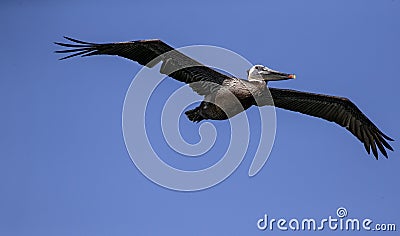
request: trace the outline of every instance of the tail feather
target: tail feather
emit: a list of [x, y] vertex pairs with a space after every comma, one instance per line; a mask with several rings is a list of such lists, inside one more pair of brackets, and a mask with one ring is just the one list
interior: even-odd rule
[[199, 107], [196, 108], [191, 110], [186, 111], [185, 113], [190, 121], [196, 122], [197, 123], [204, 119], [205, 118], [201, 115]]

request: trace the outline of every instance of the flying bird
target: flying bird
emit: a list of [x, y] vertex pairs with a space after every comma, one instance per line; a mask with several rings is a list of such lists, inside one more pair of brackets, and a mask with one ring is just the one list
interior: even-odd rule
[[346, 98], [286, 89], [282, 89], [267, 87], [268, 81], [274, 81], [294, 79], [295, 75], [277, 71], [262, 65], [254, 65], [247, 72], [248, 78], [246, 80], [226, 75], [202, 64], [180, 52], [158, 39], [145, 40], [111, 43], [90, 43], [70, 38], [63, 37], [73, 43], [65, 43], [55, 42], [58, 46], [68, 47], [69, 49], [55, 51], [58, 53], [71, 53], [60, 60], [77, 56], [114, 55], [135, 61], [142, 65], [151, 68], [162, 61], [160, 72], [181, 82], [187, 83], [198, 94], [204, 96], [204, 100], [194, 109], [185, 112], [189, 120], [196, 122], [204, 120], [221, 120], [228, 119], [252, 106], [261, 106], [272, 105], [276, 107], [324, 119], [344, 127], [362, 142], [368, 154], [372, 151], [373, 155], [378, 159], [378, 149], [387, 159], [388, 155], [386, 149], [394, 151], [387, 141], [395, 141], [385, 134], [352, 102]]

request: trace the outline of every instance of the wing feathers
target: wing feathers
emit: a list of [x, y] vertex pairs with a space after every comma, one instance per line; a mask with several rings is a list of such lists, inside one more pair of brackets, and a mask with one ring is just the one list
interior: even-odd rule
[[202, 64], [178, 51], [160, 40], [156, 39], [114, 43], [109, 43], [101, 44], [85, 42], [67, 37], [64, 38], [76, 44], [61, 43], [55, 42], [57, 45], [70, 48], [70, 49], [54, 51], [57, 53], [74, 53], [59, 59], [62, 60], [77, 56], [83, 57], [97, 55], [114, 55], [123, 57], [135, 61], [144, 66], [152, 67], [163, 60], [162, 68], [160, 72], [182, 82], [189, 83], [199, 82], [197, 85], [192, 87], [195, 91], [201, 95], [206, 95], [214, 91], [226, 80], [231, 78]]
[[359, 140], [363, 143], [365, 148], [369, 154], [371, 149], [373, 154], [378, 159], [378, 149], [386, 157], [388, 157], [386, 149], [393, 151], [393, 148], [389, 145], [387, 141], [394, 141], [380, 130], [360, 111], [356, 105], [349, 100], [345, 98], [330, 96], [326, 95], [301, 92], [293, 90], [270, 88], [270, 91], [273, 98], [275, 106], [281, 108], [317, 117], [334, 122], [344, 127], [348, 130]]

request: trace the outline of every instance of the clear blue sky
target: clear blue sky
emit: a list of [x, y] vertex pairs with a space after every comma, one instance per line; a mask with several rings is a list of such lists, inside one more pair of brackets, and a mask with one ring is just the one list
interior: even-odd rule
[[[2, 108], [0, 145], [0, 234], [9, 236], [34, 235], [243, 235], [289, 234], [281, 231], [258, 231], [256, 221], [265, 214], [275, 218], [299, 218], [312, 217], [319, 219], [335, 214], [337, 207], [345, 206], [351, 217], [370, 218], [379, 223], [396, 223], [399, 231], [400, 223], [399, 185], [400, 173], [400, 146], [398, 141], [391, 143], [396, 152], [389, 152], [389, 159], [381, 158], [377, 161], [366, 153], [361, 143], [343, 128], [325, 121], [286, 111], [277, 110], [277, 133], [274, 146], [267, 164], [257, 176], [250, 178], [247, 174], [252, 158], [248, 155], [234, 174], [219, 185], [203, 191], [184, 193], [163, 188], [146, 179], [132, 163], [125, 147], [121, 127], [122, 108], [125, 95], [133, 77], [142, 68], [138, 64], [115, 57], [76, 58], [61, 62], [53, 52], [59, 48], [51, 42], [62, 40], [63, 35], [94, 42], [107, 42], [159, 38], [176, 47], [200, 44], [220, 46], [239, 53], [255, 64], [264, 64], [283, 71], [296, 73], [297, 80], [277, 82], [271, 86], [349, 97], [382, 130], [396, 140], [400, 137], [399, 87], [400, 83], [400, 0], [366, 1], [310, 1], [269, 1], [234, 3], [230, 1], [164, 2], [102, 1], [44, 1], [1, 1], [0, 6], [1, 37], [0, 104]], [[198, 125], [182, 121], [186, 137], [196, 134]], [[178, 88], [180, 84], [172, 80], [165, 82], [165, 89]], [[363, 235], [363, 232], [340, 232], [346, 235]], [[301, 230], [290, 235], [310, 235]], [[389, 232], [384, 233], [374, 232], [373, 235], [396, 235]], [[317, 235], [333, 235], [328, 229]], [[203, 166], [211, 161], [194, 160]], [[224, 143], [225, 137], [220, 135], [216, 138]], [[174, 165], [174, 157], [169, 157], [170, 164]], [[217, 126], [226, 125], [221, 121]]]

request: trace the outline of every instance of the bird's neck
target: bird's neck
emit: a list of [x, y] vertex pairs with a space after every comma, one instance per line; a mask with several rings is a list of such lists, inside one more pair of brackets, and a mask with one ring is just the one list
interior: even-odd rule
[[268, 81], [261, 80], [249, 79], [249, 82], [256, 84], [261, 85], [267, 86], [267, 83]]

